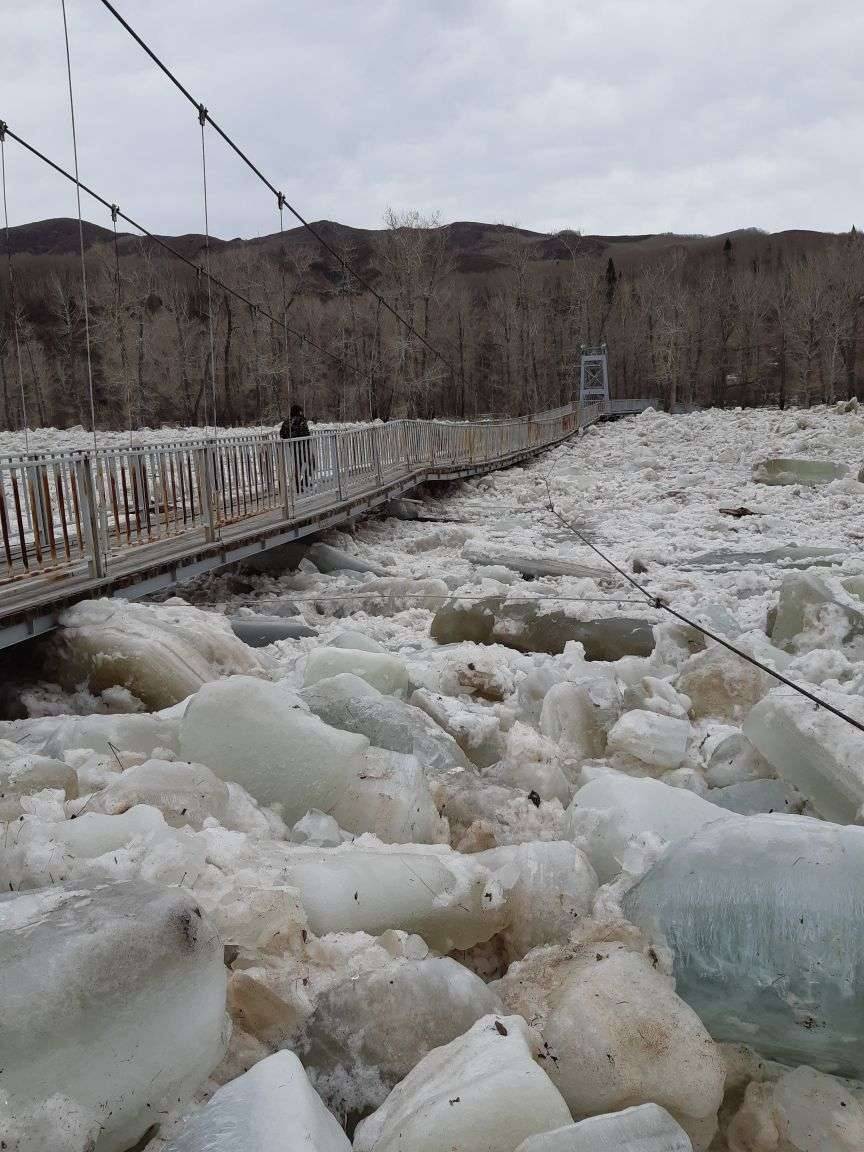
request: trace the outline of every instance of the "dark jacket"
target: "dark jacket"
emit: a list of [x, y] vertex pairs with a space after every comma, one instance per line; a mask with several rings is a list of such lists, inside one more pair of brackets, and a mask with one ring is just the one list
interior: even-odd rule
[[301, 413], [293, 415], [282, 423], [280, 430], [280, 437], [283, 439], [295, 439], [309, 437], [311, 432], [305, 416]]

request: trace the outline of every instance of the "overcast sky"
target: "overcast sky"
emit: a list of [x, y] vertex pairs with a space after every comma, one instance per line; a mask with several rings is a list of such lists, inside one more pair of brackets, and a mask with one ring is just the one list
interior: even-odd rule
[[[864, 129], [864, 2], [857, 0], [492, 0], [114, 0], [125, 16], [306, 217], [377, 228], [387, 207], [440, 213], [440, 218], [515, 223], [541, 232], [574, 227], [590, 233], [721, 232], [739, 227], [841, 229], [864, 224], [860, 146]], [[201, 232], [200, 131], [194, 111], [97, 0], [68, 0], [82, 179], [157, 232]], [[0, 51], [0, 119], [61, 163], [72, 168], [60, 0], [0, 0], [4, 15]], [[211, 133], [208, 140], [212, 232], [223, 237], [271, 232], [279, 226], [274, 200]], [[11, 224], [74, 213], [74, 189], [6, 143]], [[107, 211], [85, 202], [85, 216], [108, 225]]]

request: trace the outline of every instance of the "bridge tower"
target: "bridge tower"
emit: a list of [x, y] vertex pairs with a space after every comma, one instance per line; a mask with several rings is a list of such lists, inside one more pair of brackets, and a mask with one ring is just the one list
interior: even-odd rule
[[580, 346], [581, 356], [579, 406], [609, 400], [607, 347], [605, 343], [593, 346], [585, 345]]

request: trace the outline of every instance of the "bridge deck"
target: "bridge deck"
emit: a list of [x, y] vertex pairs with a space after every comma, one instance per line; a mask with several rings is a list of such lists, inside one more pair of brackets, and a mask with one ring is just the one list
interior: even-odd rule
[[78, 453], [0, 460], [0, 516], [7, 571], [0, 588], [0, 649], [53, 629], [64, 609], [78, 600], [108, 595], [136, 598], [179, 584], [196, 576], [356, 518], [426, 481], [469, 477], [518, 463], [566, 439], [596, 420], [643, 410], [651, 401], [613, 401], [577, 410], [571, 407], [520, 420], [470, 423], [405, 421], [321, 434], [304, 441], [281, 441], [271, 436], [228, 436], [217, 441], [176, 443], [87, 454]]

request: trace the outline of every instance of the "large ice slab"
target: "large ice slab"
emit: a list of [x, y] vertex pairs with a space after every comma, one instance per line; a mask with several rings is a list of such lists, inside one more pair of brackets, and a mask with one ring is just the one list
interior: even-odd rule
[[689, 657], [676, 680], [676, 687], [691, 700], [690, 714], [696, 719], [709, 717], [740, 722], [747, 711], [769, 692], [776, 682], [771, 676], [720, 645], [711, 644], [708, 648]]
[[357, 833], [371, 832], [386, 843], [448, 843], [449, 829], [446, 821], [441, 818], [431, 794], [425, 773], [416, 757], [378, 748], [368, 748], [364, 771], [348, 782], [331, 812], [342, 829]]
[[864, 1147], [864, 1111], [858, 1093], [851, 1091], [849, 1085], [805, 1066], [784, 1073], [774, 1082], [752, 1081], [747, 1087], [742, 1105], [729, 1126], [727, 1139], [730, 1152], [857, 1152]]
[[101, 1128], [96, 1152], [125, 1152], [164, 1114], [192, 1096], [221, 1058], [224, 1050], [226, 978], [222, 944], [189, 892], [136, 882], [104, 886], [66, 885], [32, 893], [0, 895], [0, 1000], [4, 1022], [0, 1034], [0, 1066], [11, 1113], [60, 1093], [96, 1115]]
[[560, 1094], [535, 1061], [526, 1021], [517, 1016], [487, 1016], [477, 1022], [464, 1036], [430, 1052], [391, 1093], [381, 1107], [356, 1128], [353, 1152], [436, 1152], [513, 1152], [526, 1137], [570, 1123], [572, 1118]]
[[150, 709], [164, 708], [186, 698], [204, 684], [227, 674], [252, 672], [264, 666], [258, 656], [234, 635], [226, 618], [179, 602], [162, 605], [141, 604], [117, 598], [81, 602], [66, 611], [61, 619], [62, 628], [53, 654], [62, 680], [74, 686], [85, 680], [94, 692], [122, 684]]
[[150, 756], [156, 748], [177, 751], [179, 732], [180, 716], [172, 710], [159, 713], [112, 715], [95, 714], [87, 716], [65, 715], [34, 719], [0, 722], [0, 736], [16, 742], [24, 753], [60, 759], [69, 750], [84, 748], [112, 755], [112, 749]]
[[229, 793], [227, 785], [202, 764], [151, 759], [127, 769], [111, 780], [105, 788], [94, 794], [87, 800], [87, 813], [120, 814], [137, 805], [147, 805], [158, 809], [171, 826], [200, 828], [205, 819], [212, 817], [225, 824], [229, 806]]
[[229, 621], [233, 634], [250, 648], [261, 648], [283, 640], [317, 636], [317, 631], [309, 626], [301, 619], [287, 619], [281, 616], [254, 615], [229, 617]]
[[648, 656], [654, 649], [653, 623], [646, 619], [620, 616], [582, 620], [549, 606], [548, 600], [506, 602], [501, 596], [480, 600], [460, 600], [458, 593], [437, 610], [431, 626], [431, 636], [442, 644], [469, 641], [486, 644], [498, 643], [521, 651], [560, 654], [569, 640], [583, 643], [588, 659], [613, 661], [627, 655]]
[[707, 1130], [710, 1141], [717, 1111], [723, 1097], [726, 1072], [723, 1058], [696, 1013], [675, 993], [672, 981], [657, 968], [657, 958], [632, 951], [620, 941], [597, 940], [579, 948], [536, 949], [495, 985], [508, 1009], [530, 1019], [544, 1039], [544, 1066], [575, 1116], [600, 1114], [637, 1103], [657, 1103], [673, 1113], [686, 1129]]
[[[783, 779], [797, 788], [825, 819], [845, 824], [855, 820], [864, 802], [864, 735], [845, 721], [778, 687], [755, 706], [744, 723], [743, 733], [755, 748]], [[822, 690], [821, 694], [826, 701], [864, 724], [864, 701], [861, 697]]]
[[565, 942], [580, 920], [590, 914], [591, 906], [597, 887], [597, 877], [585, 854], [571, 843], [559, 841], [535, 841], [514, 845], [508, 845], [479, 853], [474, 857], [492, 872], [506, 893], [508, 905], [508, 926], [503, 934], [510, 958], [523, 957], [530, 949], [548, 943]]
[[707, 793], [706, 800], [728, 811], [744, 815], [779, 813], [799, 814], [804, 806], [804, 797], [792, 786], [779, 779], [763, 779], [746, 781], [711, 790]]
[[570, 779], [570, 766], [561, 749], [550, 739], [537, 732], [534, 728], [518, 720], [507, 731], [503, 757], [483, 773], [484, 778], [501, 785], [522, 789], [527, 793], [535, 792], [542, 800], [557, 799], [563, 804], [569, 803], [573, 789]]
[[420, 688], [411, 695], [411, 704], [425, 713], [454, 740], [473, 764], [482, 768], [495, 764], [504, 754], [506, 744], [499, 717], [495, 712], [471, 700], [436, 693]]
[[450, 593], [448, 585], [442, 579], [390, 576], [365, 578], [352, 584], [351, 599], [328, 598], [326, 593], [321, 594], [320, 601], [329, 616], [345, 616], [361, 611], [373, 616], [385, 616], [411, 609], [436, 610], [445, 603]]
[[365, 931], [375, 936], [391, 928], [417, 933], [434, 949], [444, 953], [490, 939], [506, 924], [507, 908], [501, 887], [486, 869], [472, 857], [441, 848], [410, 849], [398, 845], [373, 847], [362, 843], [337, 849], [312, 851], [286, 863], [287, 882], [300, 889], [302, 904], [314, 933]]
[[350, 674], [366, 681], [383, 693], [390, 694], [407, 690], [409, 683], [408, 671], [403, 661], [393, 655], [340, 647], [322, 646], [311, 651], [307, 657], [304, 675], [304, 687], [310, 687], [323, 680], [332, 678], [342, 674]]
[[851, 590], [860, 587], [857, 583], [841, 580], [812, 572], [787, 574], [782, 583], [777, 605], [770, 617], [771, 637], [776, 644], [793, 651], [842, 648], [852, 658], [861, 659], [864, 655], [864, 602]]
[[450, 644], [466, 642], [489, 644], [494, 642], [492, 638], [496, 622], [496, 615], [501, 609], [502, 597], [490, 597], [483, 599], [460, 600], [456, 598], [450, 598], [436, 612], [430, 627], [431, 636], [440, 644]]
[[42, 887], [65, 880], [88, 881], [145, 879], [165, 884], [193, 883], [204, 869], [206, 861], [204, 847], [189, 830], [169, 828], [158, 809], [138, 805], [115, 817], [87, 811], [74, 819], [25, 817], [10, 825], [0, 826], [0, 889], [12, 891]]
[[470, 762], [454, 738], [420, 708], [379, 692], [366, 681], [349, 673], [343, 673], [302, 690], [301, 697], [313, 713], [332, 727], [360, 734], [368, 738], [373, 745], [403, 754], [415, 755], [426, 770], [436, 774], [470, 766]]
[[77, 774], [68, 764], [56, 759], [36, 755], [24, 756], [17, 755], [4, 763], [0, 763], [0, 821], [14, 820], [24, 812], [27, 803], [23, 799], [46, 789], [60, 790], [67, 800], [77, 798], [79, 792]]
[[344, 648], [370, 652], [385, 653], [386, 649], [376, 641], [364, 633], [348, 629], [328, 639], [327, 646], [338, 648]]
[[719, 738], [707, 742], [703, 749], [707, 757], [705, 773], [706, 781], [711, 788], [721, 788], [745, 782], [773, 777], [775, 772], [771, 765], [759, 754], [747, 738], [739, 731], [731, 727], [719, 733]]
[[670, 848], [622, 900], [626, 916], [672, 950], [678, 992], [698, 1013], [715, 1039], [751, 1045], [762, 1054], [793, 1064], [807, 1063], [818, 1069], [860, 1077], [864, 1069], [864, 975], [860, 962], [862, 947], [861, 891], [864, 884], [864, 830], [796, 816], [759, 815], [716, 822]]
[[690, 730], [689, 721], [642, 709], [635, 709], [623, 714], [607, 735], [607, 753], [618, 753], [634, 758], [651, 767], [668, 770], [678, 768], [684, 762]]
[[805, 485], [809, 486], [825, 484], [846, 477], [850, 471], [849, 466], [835, 461], [818, 459], [770, 457], [753, 464], [752, 477], [754, 482], [769, 485]]
[[648, 831], [666, 842], [673, 843], [690, 835], [712, 821], [728, 819], [728, 812], [686, 789], [671, 787], [663, 782], [648, 778], [635, 778], [615, 772], [605, 772], [595, 777], [576, 792], [565, 816], [565, 833], [584, 849], [602, 884], [612, 880], [621, 870], [626, 849], [632, 838]]
[[692, 703], [688, 696], [675, 688], [668, 680], [655, 676], [643, 675], [628, 683], [623, 695], [624, 710], [640, 709], [679, 719], [687, 719]]
[[66, 1096], [57, 1093], [28, 1107], [15, 1102], [10, 1110], [4, 1097], [0, 1097], [0, 1132], [6, 1148], [14, 1152], [93, 1152], [100, 1132], [100, 1123], [97, 1115]]
[[203, 687], [189, 703], [181, 723], [179, 744], [182, 756], [189, 761], [205, 764], [222, 778], [241, 784], [262, 804], [281, 802], [285, 821], [291, 825], [313, 808], [326, 811], [336, 803], [346, 786], [363, 771], [368, 742], [364, 737], [334, 729], [294, 705], [283, 687], [248, 677], [234, 677]]
[[290, 1051], [280, 1051], [260, 1061], [247, 1072], [220, 1088], [202, 1110], [189, 1117], [181, 1131], [165, 1147], [164, 1152], [241, 1152], [322, 1152], [351, 1152], [351, 1144], [338, 1122], [326, 1108], [313, 1088], [299, 1059]]
[[809, 568], [813, 566], [830, 567], [842, 563], [849, 551], [848, 544], [833, 546], [800, 546], [790, 545], [759, 551], [740, 551], [720, 550], [703, 553], [680, 562], [682, 568], [711, 568], [720, 571], [734, 571], [742, 567], [754, 565], [770, 565], [788, 569]]
[[306, 552], [306, 556], [316, 567], [321, 572], [327, 574], [345, 571], [353, 571], [363, 573], [369, 573], [380, 576], [387, 576], [387, 570], [370, 562], [355, 554], [351, 554], [322, 542], [314, 542]]
[[485, 540], [470, 538], [464, 544], [462, 550], [463, 558], [475, 564], [487, 566], [500, 566], [511, 569], [529, 577], [570, 577], [608, 580], [610, 576], [609, 570], [574, 562], [558, 556], [541, 556], [517, 552], [506, 547]]
[[398, 961], [381, 968], [344, 978], [321, 994], [310, 1018], [306, 1022], [299, 1047], [305, 1066], [311, 1070], [316, 1087], [340, 1115], [359, 1114], [380, 1106], [391, 1089], [409, 1073], [429, 1051], [462, 1036], [479, 1018], [502, 1010], [498, 996], [475, 974], [451, 958], [429, 957], [413, 961]]
[[606, 748], [607, 729], [614, 721], [620, 702], [614, 689], [610, 690], [604, 681], [577, 684], [564, 681], [552, 685], [544, 697], [539, 722], [540, 731], [558, 744], [563, 755], [577, 762], [601, 756]]
[[667, 1111], [655, 1104], [644, 1104], [617, 1112], [589, 1118], [573, 1125], [529, 1138], [520, 1145], [516, 1152], [692, 1152], [692, 1145], [686, 1133]]

